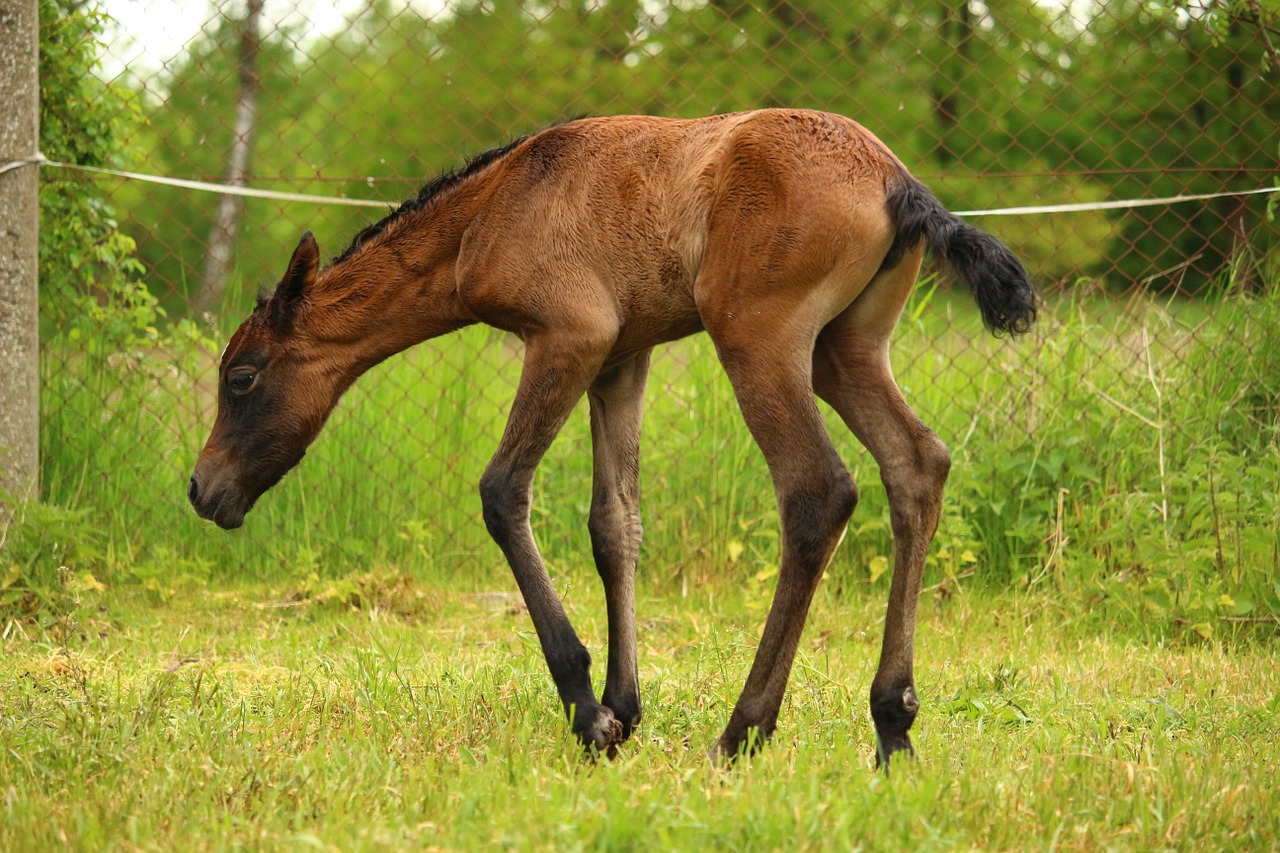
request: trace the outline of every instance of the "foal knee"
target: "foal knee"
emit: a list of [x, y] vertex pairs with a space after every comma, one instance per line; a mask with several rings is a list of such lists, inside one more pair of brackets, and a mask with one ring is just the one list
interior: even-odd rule
[[642, 533], [638, 509], [617, 500], [598, 500], [593, 503], [588, 520], [588, 529], [597, 570], [605, 580], [609, 580], [614, 574], [633, 570], [638, 554]]
[[490, 468], [481, 478], [479, 485], [484, 522], [491, 536], [501, 544], [509, 537], [511, 531], [519, 525], [527, 512], [527, 491], [517, 483], [509, 470]]
[[922, 493], [929, 493], [935, 490], [940, 491], [950, 473], [951, 459], [948, 447], [934, 432], [922, 426], [919, 433], [915, 436], [913, 451], [907, 459], [901, 460], [897, 468], [901, 475], [898, 479], [905, 481], [893, 484], [899, 488], [913, 486]]
[[785, 545], [798, 564], [814, 574], [820, 573], [836, 547], [858, 501], [858, 491], [848, 472], [842, 471], [832, 477], [827, 487], [821, 490], [804, 489], [791, 492], [782, 501], [782, 521]]
[[946, 444], [931, 431], [926, 428], [918, 438], [912, 456], [882, 469], [882, 479], [890, 500], [892, 522], [897, 533], [899, 527], [914, 525], [937, 514], [940, 509], [943, 490], [951, 467], [951, 457]]
[[947, 446], [933, 431], [927, 431], [919, 448], [920, 464], [926, 475], [934, 481], [940, 489], [947, 479], [951, 468], [951, 456]]

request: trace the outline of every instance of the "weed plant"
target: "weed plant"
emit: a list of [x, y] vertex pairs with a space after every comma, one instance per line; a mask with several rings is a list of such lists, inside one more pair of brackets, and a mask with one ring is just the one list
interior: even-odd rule
[[[968, 304], [926, 283], [908, 307], [891, 352], [906, 398], [951, 447], [954, 463], [926, 585], [1052, 590], [1075, 609], [1143, 631], [1271, 631], [1280, 613], [1279, 499], [1280, 289], [1222, 299], [1216, 304], [1115, 299], [1094, 291], [1049, 301], [1032, 336], [1012, 342], [988, 338]], [[44, 501], [24, 511], [6, 536], [4, 606], [38, 609], [66, 570], [107, 584], [136, 583], [163, 597], [181, 582], [302, 581], [315, 585], [365, 571], [404, 572], [474, 589], [505, 582], [506, 569], [481, 524], [475, 485], [499, 437], [519, 373], [519, 343], [480, 326], [425, 344], [374, 369], [351, 390], [303, 463], [260, 501], [242, 530], [227, 534], [196, 518], [185, 502], [185, 483], [212, 419], [218, 343], [186, 323], [161, 336], [162, 316], [129, 303], [111, 335], [65, 334], [46, 341], [43, 425]], [[701, 335], [658, 350], [650, 382], [642, 449], [645, 530], [642, 575], [656, 592], [723, 580], [748, 585], [767, 597], [777, 565], [777, 520], [769, 478], [707, 339]], [[590, 438], [584, 403], [556, 441], [535, 482], [534, 532], [562, 588], [595, 584], [585, 523], [590, 495]], [[875, 464], [829, 411], [830, 431], [860, 486], [862, 500], [827, 583], [852, 594], [887, 584], [890, 538], [886, 499]]]

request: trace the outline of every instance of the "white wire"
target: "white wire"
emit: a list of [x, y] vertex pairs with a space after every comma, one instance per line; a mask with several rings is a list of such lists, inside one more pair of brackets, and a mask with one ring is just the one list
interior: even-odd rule
[[[107, 175], [145, 182], [227, 195], [315, 204], [386, 208], [395, 206], [393, 202], [285, 192], [169, 177], [47, 160], [41, 153], [29, 158], [12, 161], [0, 167], [0, 175], [25, 165], [40, 165]], [[1185, 202], [1210, 200], [1220, 198], [1250, 196], [1280, 192], [1280, 185], [1243, 190], [1181, 195], [1156, 198], [1058, 204], [952, 211], [955, 215], [964, 217], [1029, 215], [1127, 209], [1156, 206], [1166, 206]]]
[[1034, 206], [1013, 207], [979, 210], [952, 211], [958, 216], [1020, 215], [1126, 209], [1155, 206], [1164, 206], [1184, 202], [1273, 193], [1280, 192], [1280, 185], [1246, 190], [1199, 194], [1190, 194], [1158, 198], [1075, 203]]

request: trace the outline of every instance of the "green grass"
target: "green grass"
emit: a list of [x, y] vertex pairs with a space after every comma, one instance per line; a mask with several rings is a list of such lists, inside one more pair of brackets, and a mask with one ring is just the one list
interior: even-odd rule
[[[389, 849], [1100, 849], [1164, 850], [1269, 849], [1280, 838], [1280, 679], [1271, 645], [1246, 641], [1145, 643], [1100, 625], [1052, 596], [1026, 592], [991, 595], [950, 588], [927, 592], [922, 604], [917, 672], [924, 705], [915, 730], [919, 762], [897, 764], [888, 779], [872, 769], [872, 732], [865, 704], [882, 621], [882, 590], [843, 593], [825, 583], [816, 600], [776, 737], [763, 754], [729, 772], [712, 770], [705, 759], [745, 676], [763, 613], [760, 598], [738, 583], [695, 583], [683, 598], [652, 579], [642, 582], [639, 606], [646, 721], [616, 761], [590, 764], [569, 740], [527, 618], [506, 596], [403, 575], [352, 575], [310, 588], [245, 582], [212, 588], [188, 581], [163, 600], [134, 586], [105, 590], [68, 580], [64, 616], [41, 623], [6, 622], [0, 664], [0, 849]], [[572, 586], [567, 605], [602, 668], [603, 608], [597, 588]]]

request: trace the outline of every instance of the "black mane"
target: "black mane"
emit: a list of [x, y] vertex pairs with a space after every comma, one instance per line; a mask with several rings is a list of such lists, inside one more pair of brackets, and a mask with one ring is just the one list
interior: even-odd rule
[[385, 217], [358, 232], [349, 247], [332, 262], [336, 264], [344, 261], [371, 240], [381, 234], [394, 222], [408, 214], [421, 209], [434, 198], [496, 161], [501, 159], [528, 139], [527, 134], [504, 145], [490, 149], [468, 160], [463, 166], [435, 177], [423, 186], [415, 197], [407, 200]]

